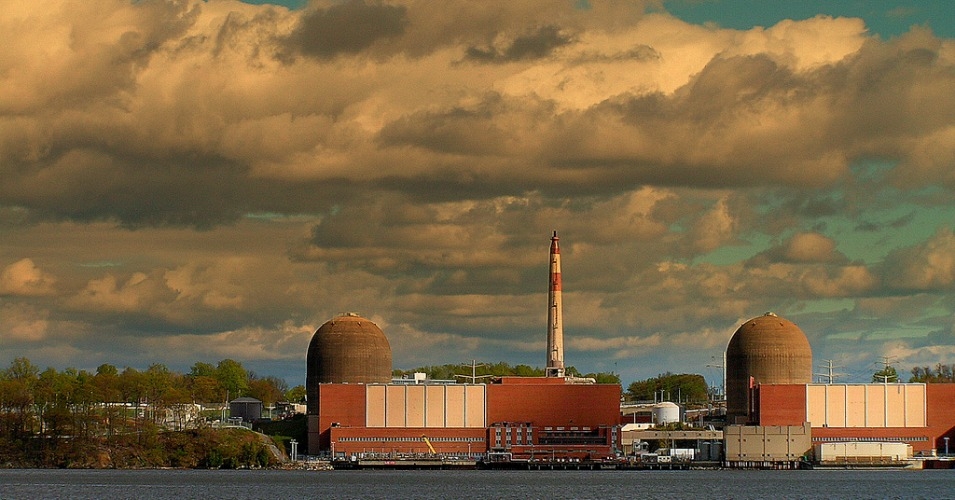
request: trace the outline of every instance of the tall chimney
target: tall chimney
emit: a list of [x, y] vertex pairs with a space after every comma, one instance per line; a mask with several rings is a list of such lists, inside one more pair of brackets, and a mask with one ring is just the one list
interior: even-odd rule
[[557, 232], [554, 231], [550, 248], [550, 258], [548, 304], [547, 351], [547, 362], [545, 373], [547, 377], [564, 377], [562, 313], [560, 255]]

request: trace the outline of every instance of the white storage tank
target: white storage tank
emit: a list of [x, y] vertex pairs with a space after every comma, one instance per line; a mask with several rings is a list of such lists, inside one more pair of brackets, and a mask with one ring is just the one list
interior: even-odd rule
[[654, 405], [652, 411], [653, 422], [658, 425], [662, 425], [670, 423], [680, 423], [680, 407], [676, 404], [672, 402], [662, 402]]

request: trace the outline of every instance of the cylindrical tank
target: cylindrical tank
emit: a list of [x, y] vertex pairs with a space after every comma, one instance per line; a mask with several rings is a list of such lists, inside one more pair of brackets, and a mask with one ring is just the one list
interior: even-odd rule
[[389, 342], [380, 328], [373, 322], [355, 314], [351, 313], [330, 319], [316, 331], [312, 338], [307, 351], [306, 383], [308, 410], [310, 415], [318, 412], [318, 385], [325, 383], [387, 383], [391, 381], [392, 373], [392, 354]]
[[653, 422], [657, 425], [662, 425], [670, 423], [680, 423], [680, 407], [676, 404], [672, 402], [662, 402], [653, 406], [652, 413]]
[[806, 384], [812, 382], [812, 351], [805, 334], [793, 323], [772, 313], [767, 313], [743, 323], [734, 334], [726, 349], [726, 379], [727, 423], [736, 423], [750, 419], [750, 388], [758, 384]]

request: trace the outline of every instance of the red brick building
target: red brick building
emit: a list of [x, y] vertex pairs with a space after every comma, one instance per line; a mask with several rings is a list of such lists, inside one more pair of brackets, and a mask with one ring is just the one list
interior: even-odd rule
[[955, 451], [955, 384], [761, 384], [753, 389], [754, 422], [762, 426], [800, 425], [810, 421], [813, 443], [857, 441], [899, 442], [911, 444], [915, 453], [929, 454], [934, 450], [944, 452], [945, 438], [949, 438], [951, 451]]
[[390, 454], [435, 452], [445, 455], [472, 455], [495, 452], [526, 456], [536, 454], [585, 458], [612, 454], [619, 446], [619, 406], [621, 386], [613, 384], [580, 383], [579, 379], [558, 377], [544, 378], [505, 377], [488, 384], [318, 384], [316, 392], [317, 413], [308, 416], [309, 454], [331, 453], [337, 456], [383, 453]]

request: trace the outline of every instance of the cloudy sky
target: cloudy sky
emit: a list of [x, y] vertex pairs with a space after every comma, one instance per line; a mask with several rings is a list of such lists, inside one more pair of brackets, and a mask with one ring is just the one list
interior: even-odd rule
[[781, 2], [726, 0], [631, 2], [524, 0], [518, 2], [325, 0], [274, 5], [234, 1], [0, 0], [0, 349], [0, 368], [21, 355], [43, 367], [95, 369], [101, 363], [144, 368], [155, 361], [183, 371], [197, 361], [237, 360], [258, 373], [304, 383], [305, 350], [315, 328], [339, 313], [356, 312], [375, 321], [390, 338], [396, 368], [476, 361], [545, 365], [547, 250], [552, 230], [562, 237], [566, 362], [584, 372], [615, 371], [627, 383], [666, 371], [701, 373], [718, 384], [721, 352], [744, 320], [771, 310], [797, 323], [811, 340], [817, 372], [830, 359], [845, 382], [867, 381], [884, 355], [904, 373], [913, 366], [955, 362], [955, 21], [949, 2], [859, 1]]

